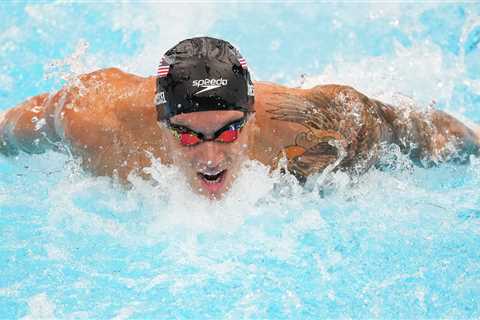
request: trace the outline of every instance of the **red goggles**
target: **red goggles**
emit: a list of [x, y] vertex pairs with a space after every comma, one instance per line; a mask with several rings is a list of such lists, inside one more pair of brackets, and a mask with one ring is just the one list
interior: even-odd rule
[[247, 121], [247, 116], [226, 125], [218, 130], [213, 134], [212, 138], [207, 139], [204, 134], [191, 130], [190, 128], [179, 125], [173, 124], [168, 120], [166, 122], [168, 127], [174, 136], [179, 140], [182, 145], [187, 146], [193, 146], [206, 141], [214, 141], [224, 143], [229, 143], [233, 142], [237, 140], [241, 130], [245, 125]]

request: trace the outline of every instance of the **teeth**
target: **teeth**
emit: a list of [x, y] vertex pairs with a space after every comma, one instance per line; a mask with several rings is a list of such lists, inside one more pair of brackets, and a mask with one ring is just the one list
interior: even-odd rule
[[[218, 173], [212, 174], [200, 173], [201, 178], [208, 184], [212, 184], [219, 183], [223, 176], [223, 174], [224, 170], [220, 171], [216, 172]], [[216, 179], [213, 180], [213, 179], [216, 175], [217, 176]]]
[[208, 172], [210, 173], [202, 173], [203, 175], [208, 176], [214, 176], [219, 174], [224, 171], [222, 170], [217, 172], [212, 173]]
[[216, 180], [210, 180], [204, 179], [205, 182], [209, 184], [214, 184], [219, 182], [220, 178], [219, 176]]
[[[219, 175], [215, 180], [209, 179], [204, 179], [206, 182], [211, 184], [216, 183], [220, 180], [221, 177]], [[215, 176], [216, 175], [209, 176], [211, 175], [207, 175], [208, 178]]]

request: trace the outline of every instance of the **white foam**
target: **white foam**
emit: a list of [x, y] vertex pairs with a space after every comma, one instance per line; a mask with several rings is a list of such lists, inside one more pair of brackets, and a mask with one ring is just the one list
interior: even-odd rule
[[125, 320], [130, 318], [135, 312], [135, 306], [127, 306], [122, 308], [118, 311], [118, 313], [111, 319], [116, 320]]
[[[441, 48], [431, 42], [427, 41], [422, 43], [417, 43], [410, 47], [403, 47], [400, 43], [396, 43], [395, 50], [393, 56], [367, 57], [353, 61], [340, 58], [325, 68], [322, 74], [307, 76], [304, 84], [305, 88], [327, 83], [337, 83], [349, 85], [370, 96], [392, 103], [398, 102], [401, 96], [409, 97], [420, 104], [427, 105], [434, 101], [448, 102], [452, 97], [454, 86], [465, 78], [465, 72], [461, 65], [461, 60], [450, 57], [455, 62], [446, 61]], [[470, 80], [469, 84], [475, 91], [480, 84], [474, 80]]]
[[107, 234], [112, 237], [124, 239], [127, 244], [131, 238], [125, 226], [114, 220], [103, 217], [94, 211], [86, 210], [78, 206], [75, 201], [77, 197], [81, 197], [85, 190], [93, 191], [98, 189], [98, 194], [102, 194], [102, 191], [108, 194], [114, 194], [120, 191], [111, 187], [111, 181], [107, 178], [90, 178], [79, 175], [75, 180], [67, 179], [58, 184], [55, 188], [52, 189], [49, 197], [52, 202], [59, 204], [50, 208], [49, 217], [51, 227], [60, 227], [65, 224], [68, 229], [77, 233], [100, 234]]
[[70, 259], [71, 256], [69, 252], [65, 249], [60, 248], [55, 246], [51, 244], [47, 245], [44, 246], [44, 247], [47, 253], [48, 258], [53, 260], [57, 260], [64, 261]]
[[[176, 226], [182, 226], [197, 232], [222, 229], [226, 232], [230, 232], [239, 226], [250, 212], [254, 212], [256, 202], [267, 195], [273, 188], [274, 179], [268, 173], [269, 169], [255, 162], [247, 162], [224, 199], [217, 201], [212, 201], [193, 192], [186, 182], [184, 177], [177, 168], [165, 166], [158, 161], [154, 161], [151, 168], [146, 169], [157, 183], [154, 190], [148, 193], [158, 195], [157, 201], [149, 201], [148, 206], [162, 208], [161, 213], [157, 217], [155, 222], [151, 225], [150, 232], [154, 234], [159, 231], [169, 229]], [[145, 190], [151, 190], [149, 186], [136, 184], [137, 189], [146, 188]], [[255, 188], [250, 188], [252, 181], [255, 181]]]
[[0, 32], [0, 42], [4, 44], [5, 42], [10, 41], [18, 42], [19, 41], [23, 39], [24, 34], [21, 29], [17, 26], [13, 25]]
[[[0, 89], [4, 91], [9, 91], [13, 89], [14, 83], [14, 79], [10, 76], [6, 74], [2, 73], [4, 74], [0, 74]], [[1, 47], [0, 50], [2, 50]]]
[[8, 287], [6, 287], [0, 288], [0, 296], [9, 297], [17, 297], [19, 293], [22, 286], [21, 283], [16, 283]]
[[46, 319], [51, 319], [55, 318], [55, 309], [56, 307], [54, 303], [50, 301], [48, 295], [45, 293], [41, 293], [31, 297], [28, 301], [28, 306], [29, 310], [27, 315], [21, 319], [23, 320]]
[[57, 2], [50, 5], [38, 4], [29, 4], [25, 6], [25, 11], [30, 18], [39, 24], [46, 25], [54, 25], [58, 21], [66, 20], [70, 18], [67, 12], [60, 2]]

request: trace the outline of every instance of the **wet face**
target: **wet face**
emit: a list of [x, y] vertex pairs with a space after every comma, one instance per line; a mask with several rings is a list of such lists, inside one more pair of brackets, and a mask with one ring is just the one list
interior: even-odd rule
[[[237, 138], [232, 138], [233, 131], [225, 132], [219, 137], [220, 129], [228, 128], [230, 124], [238, 124], [238, 120], [244, 119], [245, 113], [238, 111], [205, 111], [176, 115], [170, 119], [171, 125], [176, 128], [188, 129], [202, 134], [205, 139], [213, 139], [216, 133], [218, 139], [210, 141], [205, 141], [189, 146], [183, 144], [179, 137], [169, 130], [167, 139], [170, 152], [176, 165], [183, 171], [194, 191], [213, 199], [219, 199], [228, 190], [239, 172], [242, 162], [247, 159], [247, 148], [249, 125], [249, 120], [240, 131]], [[192, 142], [196, 137], [191, 139], [187, 136], [183, 142]], [[224, 140], [233, 142], [221, 142], [217, 140]]]

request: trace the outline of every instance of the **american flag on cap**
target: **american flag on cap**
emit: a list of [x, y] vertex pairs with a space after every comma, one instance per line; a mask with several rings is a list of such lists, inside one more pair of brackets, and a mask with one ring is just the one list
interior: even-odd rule
[[246, 60], [242, 57], [240, 57], [239, 60], [240, 63], [242, 68], [245, 69], [247, 69], [247, 65]]
[[169, 71], [170, 65], [166, 62], [164, 58], [162, 58], [159, 65], [157, 70], [157, 74], [159, 77], [163, 77], [167, 76]]

